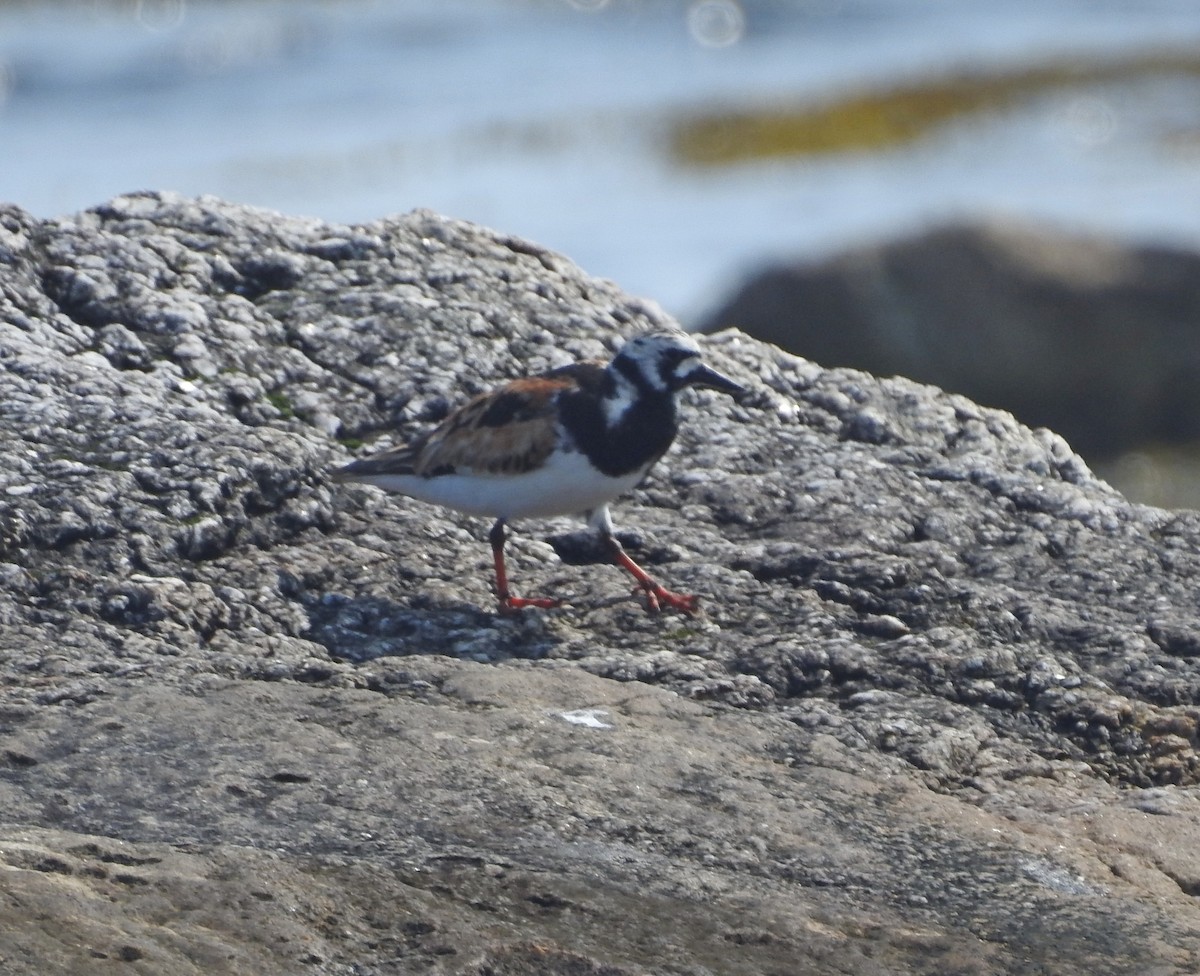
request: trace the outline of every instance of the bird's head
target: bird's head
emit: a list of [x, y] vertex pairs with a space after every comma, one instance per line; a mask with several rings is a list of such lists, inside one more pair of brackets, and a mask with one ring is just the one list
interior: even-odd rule
[[657, 392], [674, 393], [691, 386], [708, 387], [736, 397], [746, 391], [744, 387], [703, 362], [703, 352], [694, 338], [686, 333], [672, 330], [644, 333], [627, 341], [613, 360], [612, 367], [636, 386]]

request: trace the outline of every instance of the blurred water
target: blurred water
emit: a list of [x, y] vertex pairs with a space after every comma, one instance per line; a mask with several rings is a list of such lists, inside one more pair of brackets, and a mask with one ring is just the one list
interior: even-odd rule
[[130, 0], [124, 3], [0, 4], [0, 196], [43, 216], [72, 212], [142, 187], [201, 193], [337, 221], [357, 221], [424, 206], [533, 238], [690, 320], [761, 260], [782, 255], [815, 256], [856, 241], [963, 214], [1025, 214], [1132, 235], [1200, 244], [1200, 79], [1195, 76], [1133, 79], [1031, 97], [1013, 108], [955, 122], [908, 146], [803, 159], [772, 159], [708, 169], [684, 167], [664, 151], [666, 129], [681, 115], [721, 106], [763, 106], [973, 70], [1082, 55], [1110, 57], [1163, 48], [1200, 50], [1199, 0], [511, 0], [208, 0]]

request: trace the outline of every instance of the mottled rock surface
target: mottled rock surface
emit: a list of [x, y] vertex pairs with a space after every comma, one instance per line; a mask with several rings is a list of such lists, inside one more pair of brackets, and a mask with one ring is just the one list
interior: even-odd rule
[[1175, 443], [1200, 441], [1200, 267], [1200, 253], [1166, 246], [1135, 245], [1010, 222], [953, 224], [917, 235], [855, 249], [823, 262], [770, 267], [753, 277], [699, 328], [703, 332], [732, 326], [823, 363], [918, 379], [1012, 412], [1025, 423], [1055, 429], [1087, 457], [1101, 459], [1156, 442]]
[[626, 546], [668, 585], [704, 595], [704, 617], [647, 616], [570, 520], [518, 523], [510, 565], [520, 588], [570, 596], [569, 607], [501, 619], [492, 613], [485, 523], [366, 489], [332, 489], [329, 467], [419, 430], [463, 397], [505, 378], [611, 350], [662, 314], [535, 245], [425, 212], [349, 228], [283, 217], [215, 201], [143, 193], [64, 220], [37, 221], [12, 206], [0, 212], [0, 889], [0, 972], [597, 974], [1193, 973], [1200, 970], [1199, 516], [1134, 506], [1093, 476], [1062, 439], [928, 386], [817, 366], [734, 332], [705, 340], [714, 365], [755, 388], [745, 402], [689, 393], [682, 438], [649, 480], [614, 509]]

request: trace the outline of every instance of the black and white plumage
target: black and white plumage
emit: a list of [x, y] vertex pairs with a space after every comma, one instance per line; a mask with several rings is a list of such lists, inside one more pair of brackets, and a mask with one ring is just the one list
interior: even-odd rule
[[700, 347], [692, 337], [676, 330], [645, 333], [627, 341], [610, 363], [584, 361], [515, 381], [470, 399], [437, 426], [411, 442], [335, 469], [335, 480], [365, 483], [467, 513], [496, 519], [490, 534], [500, 609], [506, 612], [529, 606], [558, 606], [557, 599], [515, 597], [509, 589], [504, 558], [505, 525], [512, 519], [585, 513], [616, 561], [634, 576], [652, 611], [664, 605], [689, 613], [698, 609], [697, 597], [672, 593], [651, 579], [624, 551], [613, 532], [607, 504], [639, 483], [672, 444], [678, 428], [676, 395], [687, 387], [702, 386], [738, 396], [743, 387], [705, 364]]

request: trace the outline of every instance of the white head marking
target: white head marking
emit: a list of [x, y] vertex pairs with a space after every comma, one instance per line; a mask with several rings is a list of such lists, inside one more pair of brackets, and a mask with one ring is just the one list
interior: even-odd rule
[[674, 330], [645, 333], [630, 340], [621, 348], [617, 358], [626, 364], [628, 372], [637, 372], [645, 386], [658, 391], [675, 391], [685, 384], [684, 379], [701, 362], [702, 352], [695, 338], [681, 331]]

